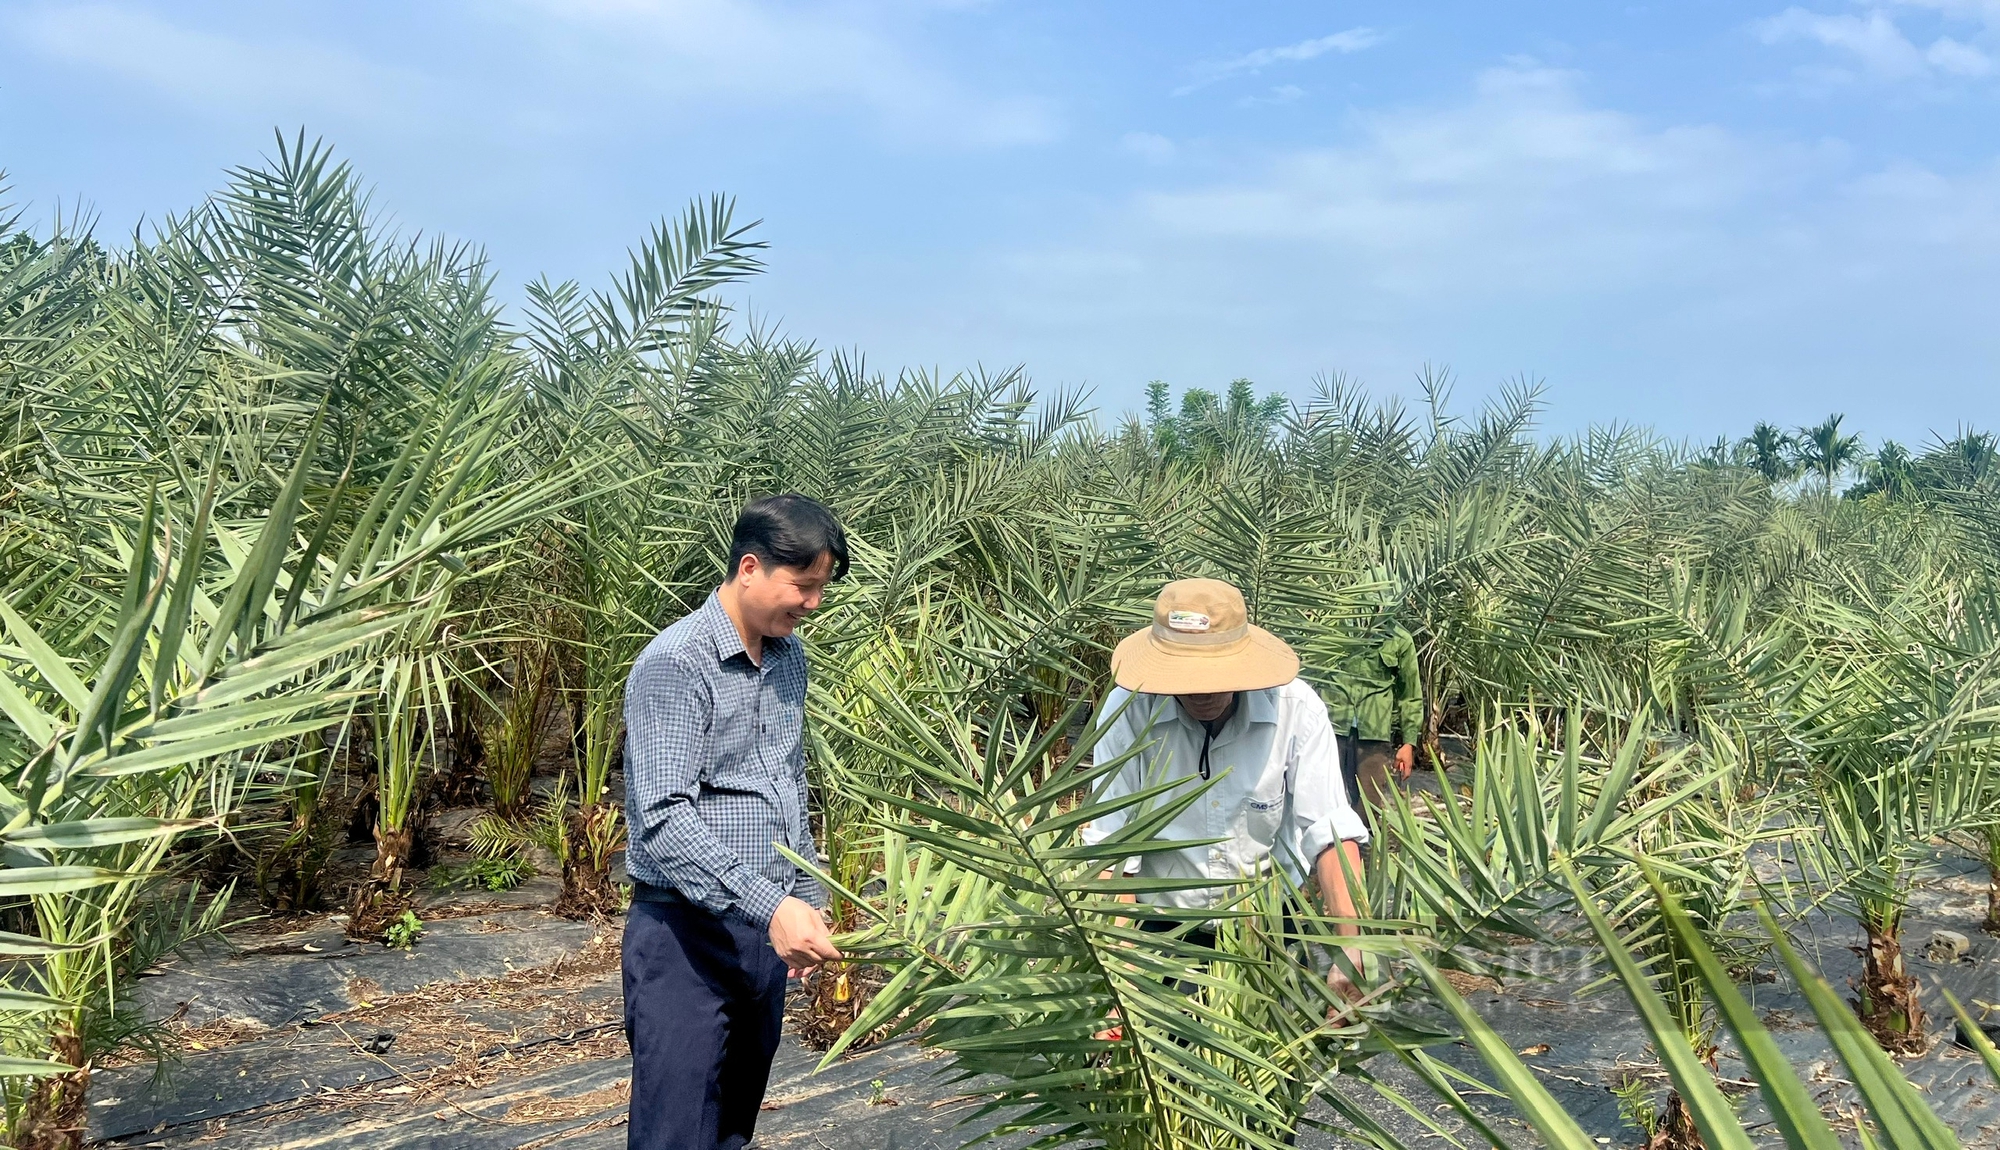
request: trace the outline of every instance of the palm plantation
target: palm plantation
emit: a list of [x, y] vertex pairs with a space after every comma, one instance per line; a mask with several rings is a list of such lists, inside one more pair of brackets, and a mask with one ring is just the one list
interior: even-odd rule
[[[752, 495], [799, 490], [835, 508], [854, 542], [853, 571], [811, 623], [814, 825], [853, 965], [823, 980], [828, 1057], [903, 1034], [946, 1053], [1003, 1123], [1056, 1145], [1276, 1148], [1304, 1120], [1387, 1140], [1338, 1088], [1405, 1067], [1469, 1123], [1489, 1121], [1435, 1052], [1462, 1038], [1550, 1145], [1582, 1137], [1446, 977], [1514, 977], [1516, 940], [1582, 937], [1613, 962], [1670, 1078], [1673, 1144], [1734, 1144], [1714, 1077], [1718, 1048], [1733, 1043], [1800, 1145], [1828, 1145], [1824, 1120], [1762, 1043], [1732, 973], [1764, 961], [1823, 989], [1782, 928], [1823, 909], [1852, 919], [1867, 956], [1855, 1006], [1814, 990], [1815, 1010], [1885, 1136], [1948, 1141], [1882, 1051], [1913, 1052], [1955, 1007], [1911, 982], [1899, 924], [1939, 842], [1992, 843], [2000, 710], [2000, 468], [1983, 433], [1871, 455], [1838, 416], [1789, 434], [1768, 423], [1706, 454], [1626, 429], [1556, 437], [1536, 432], [1540, 395], [1523, 385], [1468, 413], [1431, 370], [1418, 407], [1376, 401], [1337, 377], [1303, 401], [1155, 385], [1145, 414], [1109, 424], [1074, 394], [1036, 392], [1022, 373], [896, 374], [736, 321], [723, 291], [761, 268], [755, 227], [712, 199], [658, 226], [604, 290], [537, 282], [521, 319], [502, 308], [477, 251], [386, 234], [352, 173], [302, 139], [129, 248], [11, 225], [0, 237], [0, 385], [9, 411], [0, 651], [5, 985], [0, 1004], [9, 1139], [22, 1148], [79, 1146], [94, 1061], [143, 1047], [159, 1025], [131, 1007], [132, 981], [159, 956], [250, 914], [347, 909], [349, 933], [374, 940], [408, 906], [434, 793], [469, 772], [492, 812], [473, 839], [498, 856], [545, 846], [562, 867], [564, 914], [616, 918], [623, 681], [639, 648], [716, 584], [732, 512]], [[1362, 917], [1373, 994], [1343, 1017], [1288, 944], [1329, 938], [1337, 923], [1285, 916], [1282, 879], [1248, 877], [1214, 946], [1138, 951], [1103, 861], [1149, 849], [1146, 818], [1100, 849], [1077, 839], [1107, 768], [1090, 754], [1109, 650], [1165, 580], [1227, 578], [1315, 676], [1330, 672], [1381, 618], [1416, 637], [1427, 705], [1420, 746], [1438, 784], [1380, 810]], [[322, 836], [361, 810], [377, 861], [352, 890], [326, 890]], [[1750, 864], [1768, 851], [1792, 861], [1796, 882], [1760, 886]], [[563, 779], [532, 792], [536, 754], [561, 747]]]

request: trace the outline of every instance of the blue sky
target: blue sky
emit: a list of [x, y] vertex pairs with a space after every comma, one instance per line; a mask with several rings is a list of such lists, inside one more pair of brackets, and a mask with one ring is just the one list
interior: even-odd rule
[[2000, 422], [2000, 0], [1823, 0], [1734, 3], [1027, 3], [927, 0], [819, 4], [704, 0], [486, 0], [458, 3], [0, 3], [0, 157], [15, 203], [40, 220], [82, 201], [112, 234], [188, 206], [270, 148], [274, 126], [324, 136], [365, 174], [398, 227], [483, 243], [509, 292], [541, 273], [600, 284], [655, 219], [712, 190], [733, 194], [772, 245], [769, 273], [743, 295], [752, 311], [824, 346], [860, 348], [878, 368], [1023, 364], [1041, 387], [1087, 386], [1108, 412], [1136, 407], [1147, 379], [1218, 388], [1237, 375], [1303, 397], [1329, 372], [1405, 395], [1423, 364], [1449, 365], [1467, 403], [1520, 375], [1545, 381], [1552, 430], [1621, 420], [1704, 441], [1764, 418], [1795, 426], [1839, 410], [1873, 442]]

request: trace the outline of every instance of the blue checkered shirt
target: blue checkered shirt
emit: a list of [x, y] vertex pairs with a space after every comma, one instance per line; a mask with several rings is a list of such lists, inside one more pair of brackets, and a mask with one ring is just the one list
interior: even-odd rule
[[732, 910], [763, 927], [787, 894], [824, 907], [825, 892], [774, 847], [779, 842], [809, 860], [817, 857], [808, 820], [803, 728], [808, 669], [803, 645], [796, 636], [765, 642], [761, 667], [750, 660], [738, 632], [714, 593], [703, 606], [657, 635], [634, 662], [625, 695], [627, 816], [630, 826], [626, 871], [636, 882], [673, 891], [719, 915]]

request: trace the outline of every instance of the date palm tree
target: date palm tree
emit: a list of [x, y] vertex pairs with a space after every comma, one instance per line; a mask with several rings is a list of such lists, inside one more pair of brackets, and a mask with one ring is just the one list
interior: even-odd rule
[[[904, 764], [953, 804], [870, 788], [867, 793], [904, 816], [883, 839], [878, 895], [841, 891], [862, 913], [863, 930], [843, 941], [856, 958], [886, 966], [892, 977], [826, 1057], [886, 1026], [892, 1034], [922, 1026], [920, 1042], [950, 1052], [967, 1076], [994, 1075], [978, 1090], [1003, 1117], [999, 1133], [1036, 1130], [1043, 1146], [1085, 1144], [1133, 1148], [1221, 1146], [1277, 1150], [1297, 1128], [1317, 1085], [1332, 1073], [1365, 1074], [1359, 1028], [1319, 1025], [1336, 1003], [1323, 978], [1290, 957], [1287, 935], [1332, 939], [1330, 927], [1307, 915], [1287, 932], [1282, 893], [1269, 880], [1240, 890], [1215, 947], [1136, 929], [1135, 916], [1171, 925], [1172, 916], [1116, 899], [1124, 891], [1177, 889], [1191, 884], [1100, 877], [1114, 858], [1180, 847], [1151, 835], [1203, 792], [1203, 787], [1157, 787], [1113, 804], [1068, 801], [1117, 770], [1124, 758], [1088, 766], [1089, 737], [1075, 743], [1066, 762], [1050, 763], [1060, 732], [1034, 737], [1011, 719], [1005, 701], [975, 721], [884, 690], [874, 700], [898, 738], [873, 749]], [[1126, 805], [1141, 808], [1128, 829], [1096, 847], [1081, 844], [1077, 827]]]
[[[1844, 1006], [1823, 977], [1796, 952], [1768, 908], [1756, 908], [1771, 945], [1804, 995], [1816, 1021], [1845, 1070], [1874, 1129], [1862, 1125], [1864, 1144], [1956, 1150], [1959, 1138]], [[1732, 979], [1727, 964], [1710, 948], [1701, 928], [1652, 872], [1659, 915], [1710, 996], [1769, 1112], [1770, 1124], [1792, 1150], [1834, 1150], [1844, 1144], [1814, 1096]], [[1655, 978], [1624, 945], [1589, 890], [1579, 882], [1573, 884], [1576, 902], [1614, 970], [1614, 976], [1646, 1028], [1702, 1145], [1718, 1150], [1749, 1150], [1753, 1143], [1735, 1104], [1721, 1092], [1701, 1057], [1674, 1025], [1669, 1006], [1654, 987]], [[1422, 970], [1506, 1095], [1547, 1147], [1584, 1150], [1598, 1144], [1568, 1115], [1512, 1049], [1420, 954], [1410, 960]], [[1988, 1076], [2000, 1085], [2000, 1051], [1948, 991], [1944, 993]]]
[[1995, 779], [1990, 751], [2000, 693], [2000, 646], [1994, 642], [1999, 614], [1989, 593], [1954, 603], [1920, 584], [1885, 602], [1864, 595], [1855, 605], [1818, 604], [1817, 656], [1806, 669], [1799, 735], [1812, 759], [1808, 784], [1822, 814], [1797, 837], [1801, 854], [1814, 862], [1821, 885], [1818, 898], [1853, 917], [1867, 938], [1857, 1011], [1884, 1046], [1894, 1050], [1922, 1050], [1926, 1016], [1915, 979], [1905, 967], [1900, 935], [1902, 918], [1934, 839], [1971, 831], [1988, 822]]
[[[1675, 1085], [1674, 1136], [1735, 1146], [1711, 1073], [1722, 1029], [1736, 1036], [1794, 1145], [1827, 1145], [1718, 969], [1767, 941], [1741, 935], [1750, 843], [1783, 828], [1807, 877], [1771, 914], [1829, 905], [1856, 918], [1868, 940], [1859, 1017], [1842, 1015], [1777, 939], [1882, 1127], [1897, 1144], [1945, 1144], [1873, 1054], [1918, 1042], [1925, 1012], [1901, 963], [1899, 919], [1935, 837], [1992, 831], [2000, 533], [1990, 439], [1969, 431], [1913, 460], [1879, 452], [1876, 487], [1915, 497], [1827, 499], [1861, 455], [1838, 416], [1790, 436], [1763, 422], [1737, 447], [1698, 452], [1627, 427], [1541, 436], [1537, 387], [1515, 380], [1481, 411], [1453, 410], [1448, 372], [1426, 370], [1421, 404], [1375, 403], [1339, 376], [1294, 409], [1239, 380], [1226, 395], [1149, 389], [1150, 420], [1100, 430], [1071, 393], [1037, 395], [1022, 370], [890, 373], [732, 318], [717, 293], [759, 270], [762, 248], [725, 199], [703, 200], [651, 232], [607, 291], [537, 282], [522, 331], [504, 324], [477, 251], [388, 234], [354, 175], [300, 135], [197, 209], [123, 249], [0, 223], [0, 758], [0, 958], [0, 1066], [14, 1145], [74, 1146], [93, 1059], [143, 1036], [128, 980], [168, 946], [216, 926], [223, 903], [186, 866], [202, 836], [272, 824], [300, 843], [335, 763], [371, 754], [377, 857], [349, 924], [361, 936], [400, 904], [431, 777], [458, 744], [480, 670], [538, 650], [569, 714], [576, 766], [524, 831], [561, 849], [567, 910], [611, 912], [622, 684], [639, 647], [716, 583], [732, 514], [749, 497], [795, 489], [830, 503], [850, 529], [854, 570], [805, 629], [813, 663], [809, 757], [822, 870], [859, 965], [829, 971], [814, 987], [814, 1025], [840, 1049], [915, 1027], [975, 1078], [1011, 1131], [1112, 1146], [1279, 1146], [1322, 1097], [1347, 1135], [1393, 1144], [1334, 1082], [1385, 1086], [1374, 1061], [1388, 1054], [1470, 1122], [1486, 1122], [1427, 1044], [1464, 1035], [1551, 1142], [1576, 1135], [1442, 978], [1449, 972], [1514, 978], [1510, 939], [1543, 937], [1550, 916], [1572, 910], [1614, 962]], [[1364, 895], [1372, 997], [1329, 1024], [1324, 979], [1289, 953], [1334, 931], [1277, 875], [1243, 876], [1212, 947], [1136, 932], [1129, 881], [1099, 878], [1106, 857], [1162, 849], [1144, 830], [1191, 794], [1161, 790], [1124, 840], [1086, 848], [1075, 830], [1100, 811], [1088, 715], [1116, 637], [1142, 622], [1159, 583], [1186, 574], [1227, 577], [1303, 657], [1309, 683], [1339, 666], [1360, 619], [1400, 624], [1418, 638], [1435, 793], [1399, 792], [1380, 810]], [[540, 742], [533, 675], [513, 674], [512, 799]]]
[[[0, 618], [6, 624], [9, 664], [0, 700], [10, 725], [8, 777], [18, 784], [0, 797], [7, 819], [0, 896], [28, 899], [36, 933], [3, 940], [35, 987], [0, 1006], [0, 1034], [10, 1054], [1, 1073], [42, 1080], [9, 1093], [9, 1116], [16, 1146], [79, 1146], [89, 1062], [132, 1030], [123, 989], [146, 960], [179, 938], [134, 936], [137, 914], [175, 875], [168, 852], [178, 838], [218, 827], [245, 803], [289, 788], [308, 776], [291, 768], [301, 743], [344, 715], [398, 635], [423, 617], [429, 604], [396, 600], [381, 570], [415, 571], [459, 562], [452, 549], [478, 540], [459, 523], [382, 548], [373, 567], [326, 580], [298, 535], [319, 533], [304, 483], [316, 434], [308, 434], [297, 466], [257, 520], [216, 515], [224, 468], [219, 457], [190, 506], [182, 493], [157, 492], [133, 509], [114, 497], [99, 512], [128, 569], [123, 591], [114, 599], [74, 598], [15, 579]], [[212, 927], [216, 919], [198, 908], [185, 927]]]
[[[8, 406], [0, 658], [0, 754], [5, 756], [0, 888], [17, 928], [3, 941], [18, 977], [0, 1009], [7, 1118], [16, 1146], [77, 1146], [91, 1060], [145, 1029], [128, 1004], [129, 979], [191, 932], [213, 929], [224, 906], [190, 885], [177, 844], [317, 783], [315, 741], [371, 693], [385, 665], [501, 536], [560, 502], [532, 478], [498, 486], [473, 482], [504, 447], [482, 415], [505, 407], [427, 403], [393, 442], [347, 398], [363, 372], [387, 372], [375, 415], [406, 397], [407, 347], [383, 336], [401, 302], [426, 321], [471, 322], [464, 292], [414, 298], [380, 269], [349, 226], [362, 210], [320, 150], [284, 145], [275, 167], [242, 171], [226, 195], [121, 253], [79, 235], [0, 237], [0, 398]], [[306, 285], [344, 265], [343, 292], [313, 292]], [[362, 281], [382, 288], [376, 297], [356, 298]], [[400, 481], [421, 472], [436, 485]]]
[[684, 462], [679, 447], [683, 420], [699, 420], [702, 398], [724, 367], [723, 313], [710, 297], [717, 288], [758, 271], [758, 243], [724, 198], [695, 202], [675, 221], [663, 222], [636, 251], [614, 291], [586, 297], [575, 284], [532, 284], [530, 348], [536, 357], [530, 432], [535, 453], [553, 465], [566, 458], [608, 451], [619, 459], [620, 481], [606, 485], [578, 472], [582, 493], [559, 523], [534, 542], [541, 558], [534, 570], [572, 621], [553, 638], [568, 650], [575, 728], [578, 808], [564, 837], [564, 910], [584, 916], [615, 911], [618, 896], [610, 884], [611, 858], [623, 841], [622, 812], [609, 793], [609, 776], [622, 739], [624, 684], [636, 655], [676, 610], [693, 606], [714, 535], [715, 502], [693, 493], [716, 480], [727, 456]]

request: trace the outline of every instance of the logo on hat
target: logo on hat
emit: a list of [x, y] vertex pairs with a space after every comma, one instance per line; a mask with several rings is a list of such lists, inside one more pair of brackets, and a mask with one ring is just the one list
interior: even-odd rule
[[1211, 626], [1210, 616], [1203, 613], [1179, 610], [1168, 612], [1167, 625], [1171, 630], [1189, 633], [1204, 633], [1209, 631]]

